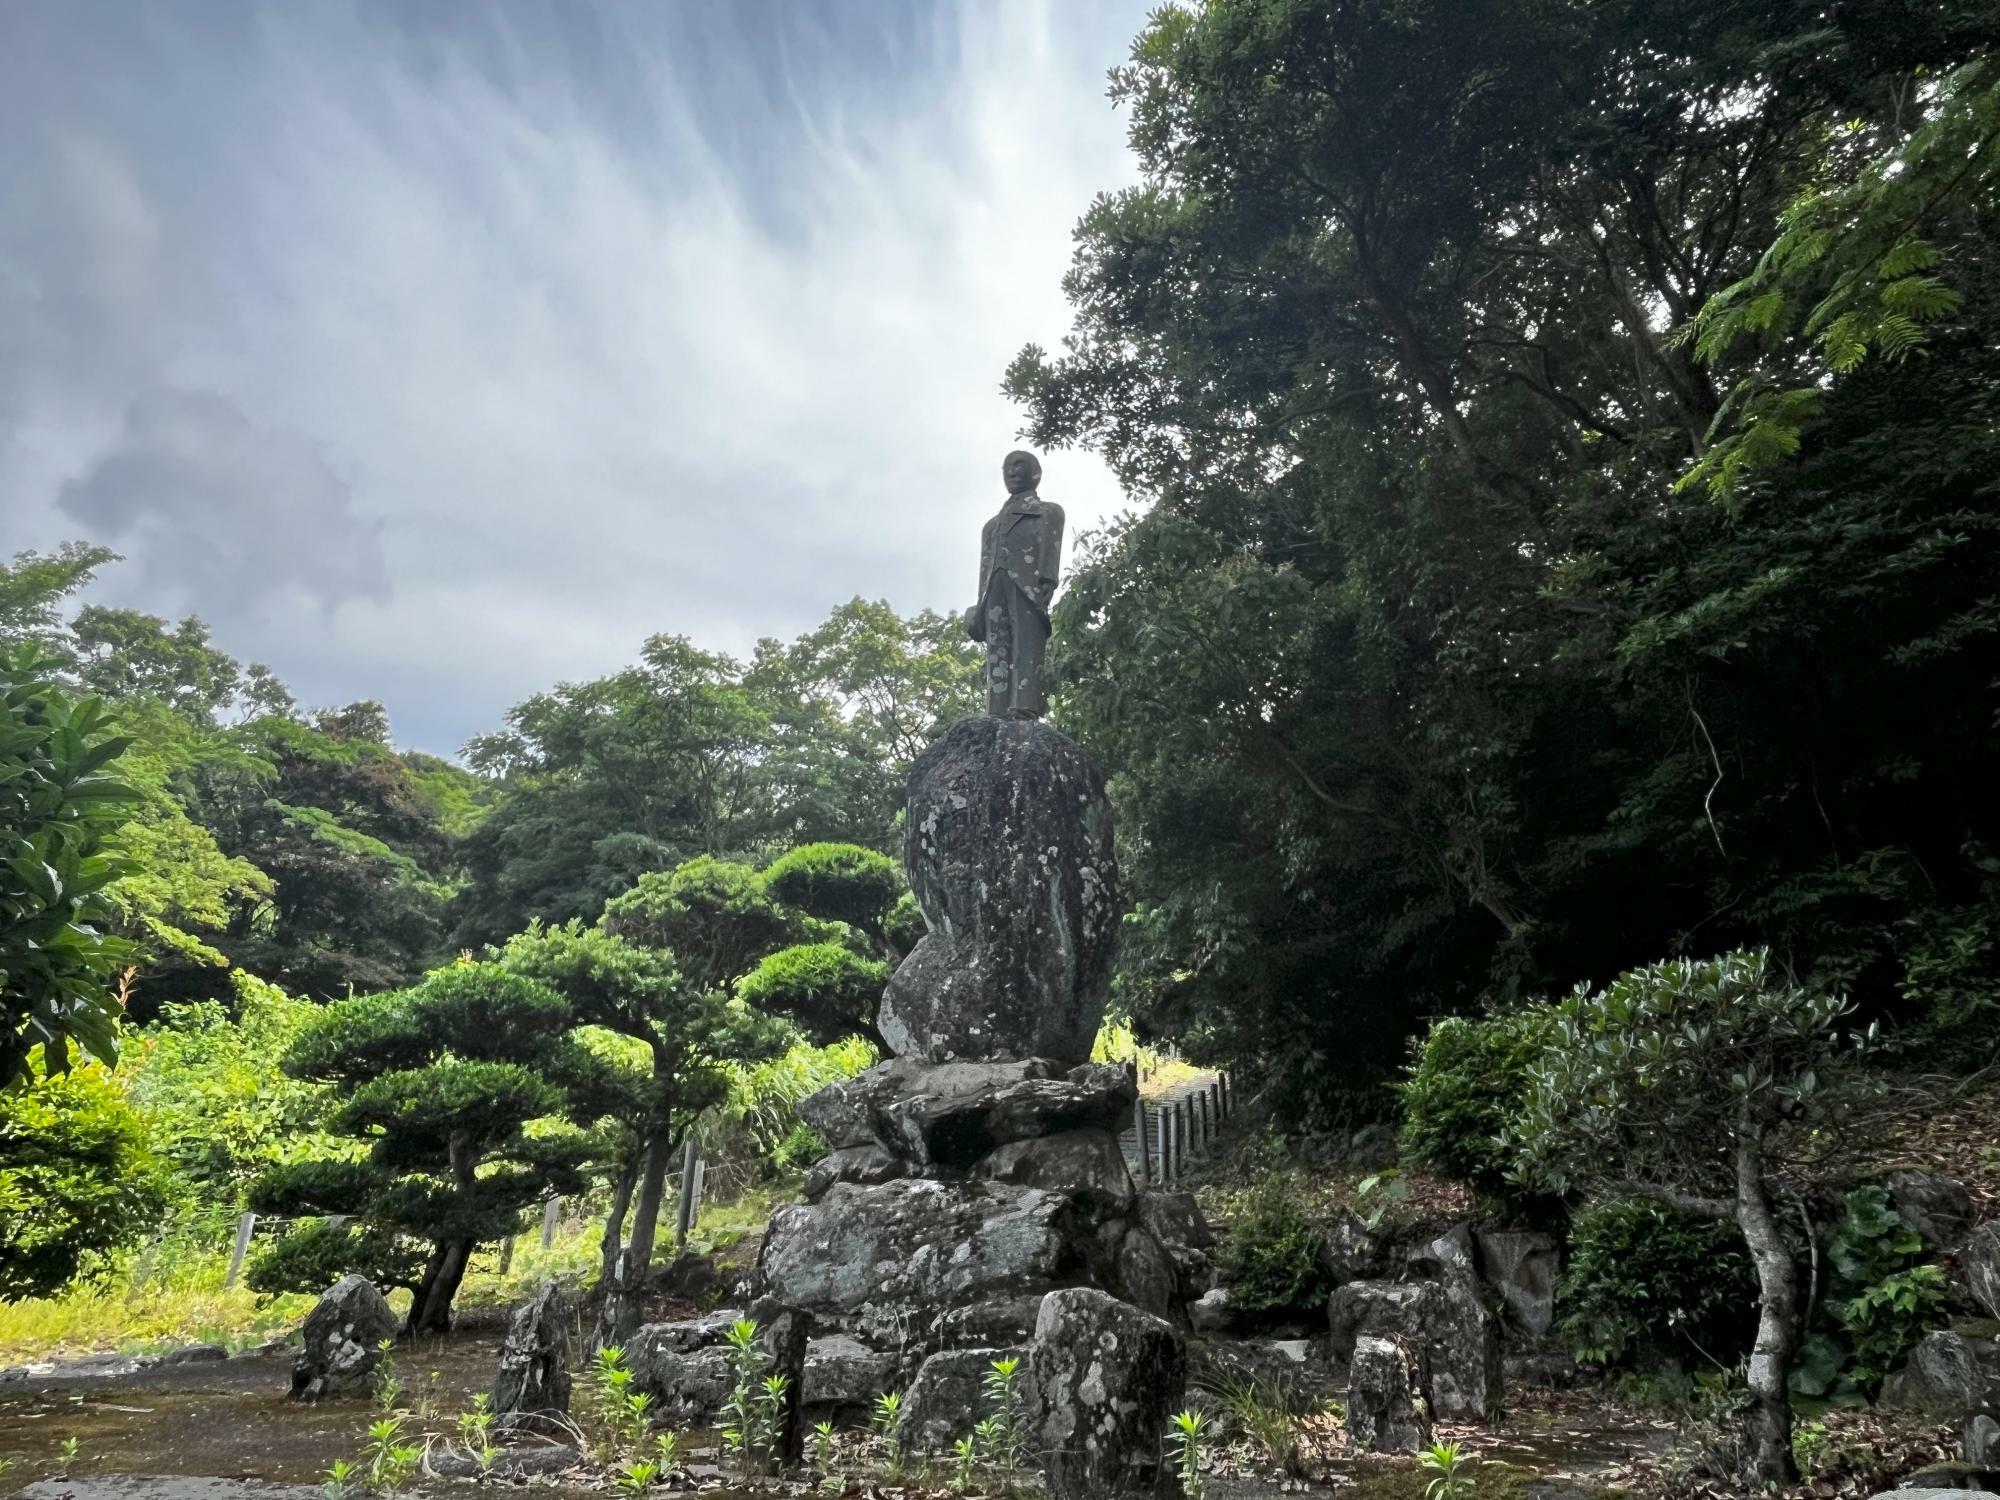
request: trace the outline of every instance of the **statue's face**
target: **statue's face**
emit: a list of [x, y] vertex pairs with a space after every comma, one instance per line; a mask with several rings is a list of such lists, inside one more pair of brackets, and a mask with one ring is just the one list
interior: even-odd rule
[[1017, 452], [1008, 456], [1003, 465], [1003, 477], [1009, 493], [1018, 495], [1034, 487], [1039, 477], [1039, 466], [1031, 455]]

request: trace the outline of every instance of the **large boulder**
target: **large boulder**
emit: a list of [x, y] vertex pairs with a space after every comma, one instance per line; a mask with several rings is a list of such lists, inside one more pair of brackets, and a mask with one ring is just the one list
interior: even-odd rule
[[1889, 1197], [1890, 1206], [1935, 1250], [1950, 1251], [1961, 1246], [1974, 1226], [1975, 1210], [1968, 1188], [1960, 1179], [1923, 1169], [1899, 1168], [1884, 1173], [1879, 1181]]
[[[903, 1396], [897, 1432], [901, 1444], [912, 1453], [933, 1455], [948, 1453], [959, 1439], [970, 1434], [977, 1422], [990, 1414], [986, 1378], [995, 1361], [1024, 1356], [1022, 1348], [976, 1347], [942, 1351], [926, 1358]], [[1025, 1361], [1017, 1377], [1017, 1388], [1025, 1389]]]
[[802, 1402], [808, 1407], [868, 1406], [896, 1385], [898, 1362], [895, 1355], [877, 1352], [847, 1335], [835, 1335], [812, 1339], [807, 1346], [803, 1372]]
[[1185, 1352], [1180, 1334], [1167, 1322], [1095, 1289], [1073, 1288], [1050, 1293], [1043, 1301], [1028, 1359], [1032, 1405], [1030, 1447], [1041, 1456], [1054, 1500], [1089, 1500], [1156, 1483], [1162, 1469], [1162, 1440], [1171, 1414], [1179, 1408], [1185, 1391]]
[[916, 1057], [890, 1059], [851, 1077], [828, 1084], [800, 1100], [796, 1108], [799, 1117], [835, 1149], [864, 1146], [894, 1139], [883, 1115], [888, 1106], [906, 1097], [922, 1095], [945, 1101], [990, 1094], [1014, 1083], [1060, 1076], [1069, 1066], [1038, 1057], [1003, 1063], [955, 1062], [935, 1063]]
[[295, 1401], [314, 1401], [329, 1396], [368, 1394], [381, 1358], [380, 1344], [396, 1336], [401, 1324], [379, 1291], [364, 1277], [354, 1273], [341, 1278], [319, 1298], [302, 1327], [302, 1347], [293, 1366], [290, 1396]]
[[1126, 1119], [1137, 1096], [1136, 1080], [1128, 1066], [1089, 1063], [1076, 1066], [1062, 1078], [1029, 1078], [992, 1089], [954, 1094], [927, 1091], [908, 1093], [883, 1108], [884, 1139], [892, 1151], [923, 1168], [967, 1169], [1001, 1146], [1079, 1130], [1117, 1128]]
[[1560, 1250], [1553, 1237], [1531, 1231], [1482, 1231], [1477, 1237], [1482, 1275], [1518, 1326], [1534, 1336], [1546, 1335], [1553, 1326], [1555, 1290], [1560, 1268]]
[[653, 1399], [652, 1411], [689, 1425], [707, 1424], [720, 1414], [738, 1379], [730, 1338], [731, 1328], [742, 1319], [755, 1324], [760, 1376], [781, 1375], [788, 1381], [786, 1409], [780, 1418], [780, 1455], [787, 1464], [798, 1461], [803, 1445], [802, 1398], [805, 1362], [810, 1340], [810, 1319], [799, 1309], [767, 1296], [743, 1311], [725, 1308], [694, 1319], [642, 1325], [625, 1346], [625, 1365], [634, 1372], [633, 1388]]
[[1003, 1144], [977, 1161], [971, 1169], [974, 1177], [1068, 1194], [1100, 1213], [1119, 1214], [1130, 1208], [1136, 1193], [1117, 1137], [1108, 1130], [1084, 1128]]
[[1990, 1317], [2000, 1318], [2000, 1219], [1986, 1221], [1974, 1230], [1961, 1251], [1959, 1258], [1960, 1272], [1974, 1298], [1981, 1304]]
[[1387, 1337], [1423, 1353], [1435, 1418], [1491, 1422], [1498, 1416], [1503, 1378], [1498, 1321], [1479, 1298], [1477, 1287], [1455, 1276], [1444, 1280], [1412, 1282], [1355, 1282], [1336, 1290], [1329, 1303], [1330, 1351], [1337, 1363], [1349, 1360], [1360, 1336]]
[[1072, 741], [1040, 722], [977, 716], [956, 723], [917, 759], [910, 776], [904, 864], [928, 930], [890, 978], [876, 1022], [893, 1053], [931, 1060], [1052, 1058], [1076, 1064], [1087, 1060], [1104, 1010], [1119, 919], [1119, 893], [1111, 810], [1101, 771]]
[[1970, 1335], [1951, 1330], [1937, 1330], [1925, 1335], [1916, 1345], [1904, 1367], [1885, 1381], [1880, 1401], [1886, 1406], [1917, 1411], [1958, 1421], [1974, 1413], [2000, 1410], [2000, 1340]]
[[1346, 1426], [1350, 1442], [1359, 1449], [1378, 1452], [1411, 1453], [1425, 1450], [1432, 1444], [1433, 1428], [1423, 1348], [1394, 1338], [1365, 1335], [1357, 1340], [1349, 1366], [1349, 1382], [1346, 1403]]
[[1374, 1278], [1385, 1268], [1386, 1257], [1381, 1239], [1369, 1228], [1365, 1220], [1350, 1208], [1337, 1210], [1322, 1235], [1321, 1257], [1333, 1285]]
[[576, 1320], [576, 1305], [559, 1284], [550, 1279], [513, 1313], [500, 1353], [498, 1370], [491, 1398], [491, 1411], [503, 1426], [524, 1427], [560, 1422], [569, 1412], [572, 1384], [567, 1365], [568, 1340]]
[[933, 1321], [943, 1310], [1050, 1289], [1070, 1260], [1070, 1206], [1063, 1196], [1005, 1184], [906, 1179], [873, 1186], [835, 1185], [817, 1203], [782, 1207], [772, 1217], [760, 1252], [760, 1274], [769, 1293], [824, 1320], [829, 1331], [855, 1332], [900, 1346], [915, 1321]]

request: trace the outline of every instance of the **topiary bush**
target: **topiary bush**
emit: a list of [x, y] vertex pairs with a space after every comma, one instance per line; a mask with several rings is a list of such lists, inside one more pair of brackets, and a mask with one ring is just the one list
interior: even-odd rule
[[1332, 1277], [1322, 1250], [1322, 1233], [1310, 1212], [1298, 1177], [1288, 1173], [1272, 1173], [1233, 1203], [1220, 1255], [1226, 1280], [1239, 1306], [1252, 1313], [1307, 1312], [1321, 1310], [1333, 1290]]
[[765, 888], [776, 901], [824, 920], [843, 922], [881, 942], [887, 917], [906, 888], [900, 864], [880, 852], [853, 844], [823, 843], [802, 845], [777, 858], [763, 873]]
[[1593, 1205], [1578, 1216], [1571, 1229], [1567, 1263], [1556, 1292], [1557, 1331], [1581, 1362], [1624, 1366], [1660, 1357], [1730, 1364], [1749, 1350], [1756, 1323], [1757, 1282], [1740, 1233], [1733, 1224], [1682, 1214], [1655, 1202], [1616, 1200]]
[[1404, 1162], [1461, 1182], [1488, 1199], [1512, 1208], [1525, 1206], [1536, 1198], [1508, 1177], [1513, 1155], [1504, 1133], [1517, 1122], [1529, 1090], [1529, 1070], [1548, 1040], [1552, 1025], [1547, 1008], [1535, 1007], [1507, 1015], [1481, 1019], [1450, 1017], [1436, 1021], [1415, 1047], [1415, 1056], [1399, 1086], [1404, 1110], [1401, 1144]]
[[735, 985], [737, 997], [754, 1010], [791, 1019], [815, 1044], [826, 1045], [852, 1035], [879, 1042], [872, 1019], [891, 971], [887, 963], [859, 955], [841, 943], [831, 941], [787, 947], [769, 955]]

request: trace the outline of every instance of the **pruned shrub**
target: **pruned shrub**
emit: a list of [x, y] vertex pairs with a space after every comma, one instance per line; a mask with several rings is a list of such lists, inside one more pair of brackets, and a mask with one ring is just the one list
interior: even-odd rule
[[1486, 1198], [1512, 1207], [1531, 1197], [1508, 1176], [1513, 1154], [1504, 1134], [1518, 1121], [1529, 1087], [1529, 1070], [1543, 1049], [1551, 1030], [1547, 1009], [1539, 1007], [1485, 1019], [1453, 1017], [1436, 1020], [1418, 1044], [1400, 1087], [1404, 1110], [1401, 1145], [1405, 1162], [1465, 1184]]
[[1220, 1250], [1225, 1277], [1239, 1306], [1250, 1312], [1302, 1312], [1321, 1308], [1332, 1291], [1332, 1280], [1322, 1249], [1322, 1234], [1308, 1207], [1299, 1181], [1294, 1175], [1274, 1172], [1231, 1204], [1228, 1230]]
[[1567, 1263], [1556, 1293], [1557, 1331], [1579, 1359], [1592, 1364], [1625, 1365], [1665, 1357], [1689, 1361], [1731, 1363], [1748, 1349], [1755, 1328], [1757, 1285], [1741, 1234], [1733, 1224], [1679, 1213], [1655, 1202], [1616, 1200], [1597, 1204], [1581, 1213], [1572, 1226]]

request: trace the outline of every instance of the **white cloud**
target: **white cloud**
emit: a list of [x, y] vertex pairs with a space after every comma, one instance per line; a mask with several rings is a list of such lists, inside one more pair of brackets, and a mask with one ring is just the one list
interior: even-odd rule
[[[185, 596], [239, 652], [266, 657], [311, 701], [382, 696], [405, 736], [446, 750], [534, 688], [629, 661], [644, 634], [674, 630], [725, 650], [802, 629], [857, 592], [909, 609], [969, 603], [978, 525], [1000, 496], [998, 466], [1019, 421], [997, 380], [1022, 342], [1055, 343], [1069, 321], [1058, 290], [1077, 215], [1131, 172], [1101, 78], [1144, 17], [1011, 1], [946, 11], [892, 5], [777, 9], [774, 16], [841, 18], [844, 32], [803, 21], [775, 34], [659, 28], [679, 7], [607, 8], [576, 46], [556, 47], [539, 12], [501, 6], [476, 33], [389, 27], [325, 7], [264, 7], [163, 151], [135, 116], [74, 104], [97, 128], [85, 149], [40, 133], [39, 179], [82, 182], [77, 151], [96, 162], [95, 218], [38, 201], [94, 250], [75, 270], [18, 252], [25, 227], [0, 195], [0, 312], [13, 285], [46, 306], [51, 288], [97, 285], [143, 334], [105, 354], [60, 317], [20, 364], [0, 353], [0, 408], [17, 392], [13, 444], [0, 411], [0, 494], [24, 498], [0, 516], [0, 544], [48, 546], [83, 522], [125, 525], [134, 576], [111, 586], [157, 609]], [[177, 390], [236, 413], [234, 458], [148, 500], [107, 480], [133, 467], [127, 412]], [[341, 607], [276, 609], [171, 543], [179, 535], [210, 542], [216, 562], [268, 567], [283, 535], [320, 581], [286, 577], [286, 591]], [[1121, 502], [1096, 460], [1063, 453], [1048, 460], [1044, 490], [1086, 525]], [[184, 37], [104, 67], [209, 66], [207, 44]], [[296, 469], [270, 461], [255, 499], [236, 480], [259, 445], [281, 445]], [[369, 571], [376, 524], [385, 572]]]

